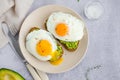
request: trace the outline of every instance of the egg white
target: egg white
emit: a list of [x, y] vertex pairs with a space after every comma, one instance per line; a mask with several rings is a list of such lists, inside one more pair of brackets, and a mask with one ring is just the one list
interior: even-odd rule
[[36, 46], [39, 41], [42, 40], [47, 40], [51, 43], [52, 47], [52, 52], [53, 52], [58, 49], [57, 48], [56, 42], [52, 36], [51, 33], [48, 32], [44, 30], [40, 29], [41, 30], [35, 30], [29, 33], [26, 38], [26, 47], [29, 52], [30, 53], [34, 56], [40, 60], [45, 61], [49, 60], [53, 57], [51, 55], [45, 56], [40, 56], [36, 50]]
[[[53, 34], [57, 39], [65, 41], [76, 41], [81, 40], [84, 34], [83, 29], [84, 31], [84, 23], [79, 19], [78, 19], [70, 14], [65, 13], [61, 12], [55, 12], [51, 14], [47, 21], [47, 25], [46, 23], [47, 27], [47, 30]], [[67, 25], [69, 30], [67, 35], [63, 36], [61, 36], [57, 35], [55, 29], [56, 29], [56, 25], [60, 23], [63, 23]]]

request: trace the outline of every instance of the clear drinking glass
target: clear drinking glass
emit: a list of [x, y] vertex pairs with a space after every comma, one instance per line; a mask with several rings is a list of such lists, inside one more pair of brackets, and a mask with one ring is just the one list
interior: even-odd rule
[[85, 16], [89, 19], [96, 19], [100, 18], [103, 14], [104, 12], [104, 8], [102, 4], [98, 1], [93, 1], [95, 2], [90, 2], [85, 6], [84, 11]]

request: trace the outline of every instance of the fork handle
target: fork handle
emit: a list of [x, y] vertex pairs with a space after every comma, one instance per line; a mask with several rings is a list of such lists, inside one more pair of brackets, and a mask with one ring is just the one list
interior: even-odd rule
[[34, 79], [35, 80], [42, 80], [33, 67], [28, 63], [26, 63], [26, 66], [29, 71]]

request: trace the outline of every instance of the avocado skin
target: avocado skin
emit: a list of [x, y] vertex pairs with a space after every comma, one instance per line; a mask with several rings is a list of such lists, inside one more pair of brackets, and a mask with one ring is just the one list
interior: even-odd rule
[[12, 79], [8, 79], [11, 80], [25, 80], [20, 74], [10, 69], [5, 68], [1, 68], [0, 71], [0, 80], [5, 80], [4, 77], [5, 75], [9, 75]]

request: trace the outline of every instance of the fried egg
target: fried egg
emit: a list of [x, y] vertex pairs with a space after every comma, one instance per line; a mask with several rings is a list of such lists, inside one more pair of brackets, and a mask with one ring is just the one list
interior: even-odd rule
[[40, 29], [41, 30], [35, 30], [29, 33], [26, 38], [26, 47], [29, 52], [30, 53], [34, 56], [40, 60], [45, 61], [50, 60], [51, 59], [53, 54], [57, 49], [57, 44], [52, 35], [50, 35], [52, 34], [44, 30]]
[[82, 22], [83, 21], [75, 17], [70, 14], [65, 13], [61, 12], [55, 12], [53, 13], [52, 13], [48, 19], [46, 24], [47, 28], [47, 30], [55, 36], [55, 38], [60, 39], [58, 40], [69, 41], [76, 41], [81, 40], [84, 34], [83, 29], [84, 31], [84, 23]]

